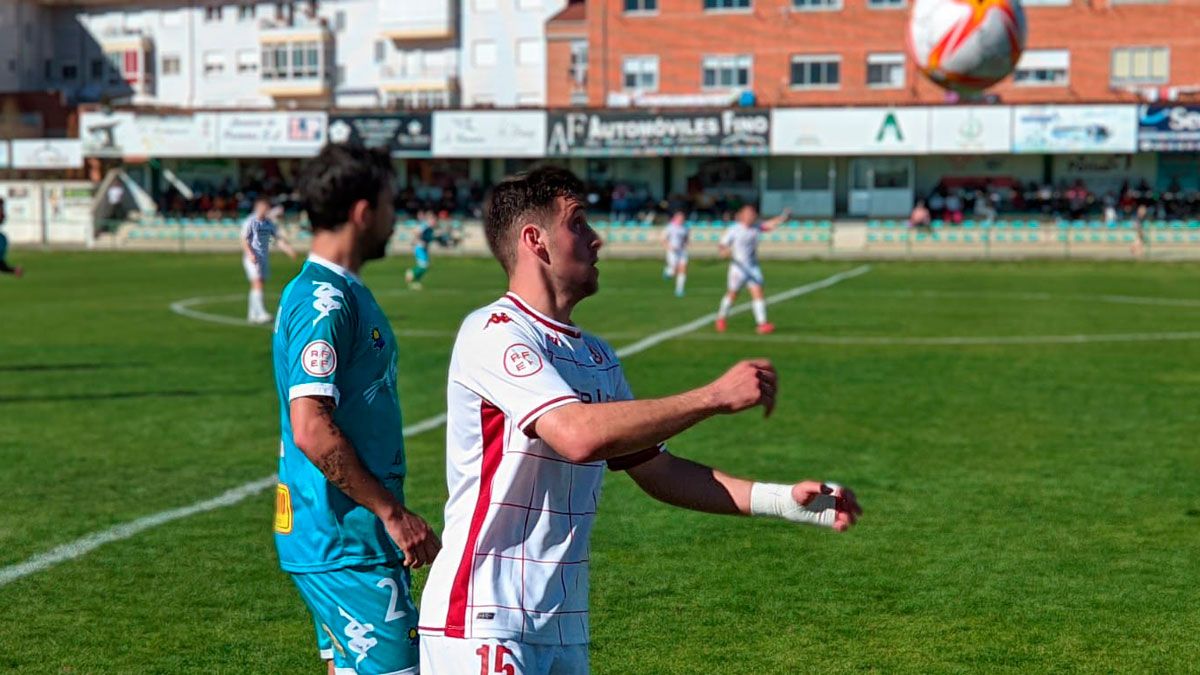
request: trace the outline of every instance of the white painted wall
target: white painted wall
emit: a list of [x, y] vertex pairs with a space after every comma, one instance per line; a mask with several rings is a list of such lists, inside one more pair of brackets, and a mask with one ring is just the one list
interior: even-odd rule
[[[463, 106], [490, 104], [500, 107], [529, 106], [544, 106], [546, 102], [546, 71], [545, 22], [566, 6], [567, 0], [461, 0], [462, 21], [461, 62]], [[477, 45], [494, 45], [495, 61], [490, 65], [481, 65], [476, 62]], [[522, 54], [529, 59], [522, 63]]]

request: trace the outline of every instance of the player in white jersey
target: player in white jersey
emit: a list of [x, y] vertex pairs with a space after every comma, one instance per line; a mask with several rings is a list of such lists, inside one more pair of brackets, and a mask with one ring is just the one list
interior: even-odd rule
[[769, 415], [775, 402], [776, 372], [768, 361], [742, 361], [705, 387], [660, 399], [634, 400], [615, 353], [605, 341], [581, 330], [570, 320], [573, 307], [598, 289], [597, 256], [601, 241], [585, 219], [582, 183], [568, 170], [548, 166], [500, 182], [490, 195], [483, 221], [488, 244], [508, 275], [508, 294], [468, 315], [461, 325], [451, 358], [447, 395], [447, 500], [442, 550], [423, 590], [420, 623], [422, 675], [486, 672], [532, 675], [587, 673], [589, 540], [605, 469], [626, 471], [648, 495], [670, 504], [713, 513], [773, 516], [846, 530], [861, 512], [850, 489], [812, 481], [789, 484], [754, 483], [667, 453], [664, 441], [709, 417], [762, 406]]
[[277, 240], [279, 247], [291, 258], [295, 259], [295, 253], [286, 237], [279, 231], [276, 225], [268, 216], [271, 209], [269, 201], [263, 196], [254, 201], [253, 211], [243, 223], [240, 236], [243, 253], [243, 266], [251, 287], [249, 293], [247, 319], [252, 323], [268, 323], [273, 319], [263, 306], [263, 287], [269, 273], [269, 251], [272, 240]]
[[673, 215], [663, 231], [663, 239], [666, 249], [666, 261], [663, 274], [665, 278], [675, 278], [675, 297], [683, 297], [686, 280], [688, 257], [689, 230], [687, 226], [685, 214], [681, 211], [677, 211]]
[[790, 211], [786, 209], [777, 217], [759, 222], [757, 209], [751, 205], [745, 205], [737, 212], [734, 223], [725, 231], [719, 243], [719, 249], [721, 257], [730, 259], [727, 281], [727, 290], [720, 303], [715, 326], [718, 332], [724, 332], [727, 327], [727, 316], [739, 292], [744, 286], [748, 286], [752, 301], [752, 308], [759, 335], [774, 332], [775, 326], [767, 321], [766, 305], [763, 294], [764, 281], [758, 258], [758, 243], [762, 233], [772, 231], [790, 215]]

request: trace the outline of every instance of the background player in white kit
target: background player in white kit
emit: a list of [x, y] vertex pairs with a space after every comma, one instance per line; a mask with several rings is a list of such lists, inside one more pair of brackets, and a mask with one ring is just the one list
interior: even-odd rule
[[686, 222], [685, 214], [677, 210], [664, 228], [663, 239], [666, 249], [666, 260], [663, 274], [665, 278], [675, 278], [675, 297], [683, 297], [685, 284], [688, 259], [687, 247], [689, 242], [689, 232]]
[[240, 236], [243, 252], [243, 266], [251, 288], [249, 293], [247, 319], [252, 323], [269, 323], [273, 317], [266, 310], [263, 303], [263, 291], [264, 283], [269, 274], [269, 251], [272, 239], [277, 240], [280, 248], [291, 258], [295, 259], [295, 252], [288, 241], [268, 215], [272, 209], [270, 203], [264, 196], [255, 200], [252, 212], [243, 223]]
[[715, 327], [718, 332], [724, 332], [727, 327], [727, 316], [742, 287], [748, 286], [752, 301], [752, 308], [759, 335], [774, 332], [774, 325], [768, 322], [763, 292], [764, 281], [758, 258], [758, 248], [759, 238], [762, 233], [772, 231], [790, 215], [790, 211], [786, 209], [776, 217], [765, 221], [758, 221], [758, 210], [753, 205], [745, 205], [738, 211], [734, 222], [723, 235], [719, 243], [720, 256], [731, 259], [727, 279], [727, 291], [720, 303]]
[[769, 415], [775, 402], [776, 372], [767, 360], [741, 361], [708, 386], [660, 399], [634, 401], [617, 357], [606, 342], [579, 329], [570, 321], [573, 307], [598, 289], [597, 253], [601, 242], [585, 219], [580, 180], [564, 169], [546, 167], [500, 182], [490, 195], [484, 220], [488, 244], [508, 275], [509, 293], [465, 318], [452, 353], [448, 383], [447, 456], [448, 499], [442, 552], [434, 563], [423, 593], [419, 625], [422, 675], [489, 673], [528, 675], [588, 672], [588, 550], [604, 469], [627, 471], [646, 493], [666, 503], [705, 512], [773, 516], [846, 530], [861, 512], [851, 490], [811, 481], [787, 485], [756, 483], [668, 454], [663, 441], [711, 416], [762, 406]]

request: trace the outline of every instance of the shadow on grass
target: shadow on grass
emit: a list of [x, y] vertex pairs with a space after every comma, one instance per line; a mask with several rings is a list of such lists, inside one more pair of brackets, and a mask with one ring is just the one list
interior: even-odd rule
[[170, 398], [196, 398], [210, 396], [246, 395], [261, 393], [260, 389], [205, 391], [193, 390], [178, 390], [131, 392], [93, 392], [70, 394], [38, 394], [11, 396], [0, 395], [0, 405], [11, 403], [42, 402], [102, 401], [115, 400]]

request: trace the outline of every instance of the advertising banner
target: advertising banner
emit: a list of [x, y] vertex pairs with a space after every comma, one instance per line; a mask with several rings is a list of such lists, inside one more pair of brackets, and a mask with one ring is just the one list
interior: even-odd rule
[[778, 109], [772, 110], [771, 153], [778, 155], [905, 155], [926, 154], [929, 150], [929, 108], [854, 108]]
[[1013, 108], [1013, 151], [1019, 153], [1133, 153], [1137, 146], [1137, 109], [1131, 105], [1098, 105], [1094, 106], [1018, 106]]
[[22, 139], [11, 141], [11, 168], [16, 169], [77, 169], [83, 166], [82, 142], [78, 139]]
[[974, 106], [931, 107], [930, 112], [930, 152], [937, 154], [1009, 154], [1012, 147], [1012, 109], [1008, 107]]
[[327, 113], [320, 111], [298, 112], [219, 112], [217, 154], [226, 157], [314, 157], [326, 142]]
[[1141, 105], [1138, 110], [1138, 149], [1142, 151], [1187, 152], [1200, 150], [1200, 106], [1176, 105]]
[[357, 142], [369, 147], [384, 148], [394, 157], [428, 157], [432, 150], [432, 114], [428, 113], [399, 114], [333, 115], [329, 121], [329, 140], [333, 143]]
[[483, 158], [489, 157], [519, 158], [535, 158], [544, 156], [547, 119], [545, 111], [434, 111], [433, 116], [433, 133], [432, 154], [437, 157]]
[[84, 157], [135, 158], [201, 157], [216, 155], [217, 147], [217, 118], [215, 113], [194, 113], [174, 115], [137, 114], [125, 111], [85, 111], [80, 114], [80, 132]]
[[607, 111], [554, 113], [549, 116], [547, 147], [547, 156], [586, 156], [595, 157], [628, 156], [704, 155], [711, 156], [736, 155], [766, 155], [770, 148], [770, 113], [765, 110], [731, 110], [672, 112], [657, 114], [636, 111], [624, 112]]

